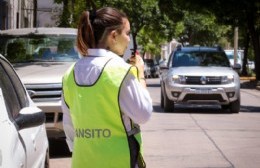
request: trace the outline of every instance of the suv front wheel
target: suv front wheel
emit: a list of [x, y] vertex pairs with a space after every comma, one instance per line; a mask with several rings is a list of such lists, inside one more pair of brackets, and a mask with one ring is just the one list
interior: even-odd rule
[[240, 109], [240, 97], [238, 97], [238, 99], [233, 102], [230, 103], [229, 108], [232, 113], [239, 113]]
[[239, 113], [240, 109], [240, 98], [238, 98], [238, 99], [234, 101], [227, 105], [223, 105], [221, 106], [223, 110], [225, 110], [229, 109], [231, 113]]
[[160, 98], [161, 101], [160, 102], [161, 108], [164, 108], [164, 101], [163, 90], [161, 86], [161, 97], [160, 95], [161, 99]]
[[161, 105], [164, 109], [164, 112], [173, 112], [174, 110], [174, 101], [173, 101], [168, 98], [166, 92], [165, 94], [165, 90], [164, 93], [162, 88], [161, 86]]

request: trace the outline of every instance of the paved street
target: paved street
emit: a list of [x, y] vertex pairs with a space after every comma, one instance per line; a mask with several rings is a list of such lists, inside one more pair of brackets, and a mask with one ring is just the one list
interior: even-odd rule
[[[239, 114], [232, 114], [227, 111], [223, 111], [217, 106], [189, 106], [177, 105], [174, 113], [164, 113], [160, 107], [160, 92], [159, 79], [148, 79], [149, 90], [153, 99], [154, 111], [152, 118], [148, 123], [142, 126], [144, 145], [144, 155], [148, 168], [259, 168], [260, 162], [260, 91], [253, 89], [241, 89], [241, 100], [242, 98], [241, 110]], [[70, 156], [52, 157], [50, 163], [52, 168], [65, 167], [70, 167]]]

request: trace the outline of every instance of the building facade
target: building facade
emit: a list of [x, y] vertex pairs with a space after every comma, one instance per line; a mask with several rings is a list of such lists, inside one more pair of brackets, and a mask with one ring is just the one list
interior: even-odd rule
[[[57, 26], [57, 21], [62, 10], [62, 5], [55, 4], [52, 0], [0, 0], [0, 30], [13, 29], [30, 27], [34, 27], [34, 25], [37, 27], [53, 27]], [[36, 5], [37, 9], [35, 11], [34, 8]]]
[[168, 60], [168, 58], [171, 53], [177, 46], [178, 45], [180, 45], [179, 41], [178, 43], [174, 38], [173, 40], [166, 44], [162, 45], [161, 46], [161, 60]]
[[37, 27], [57, 27], [58, 25], [59, 17], [62, 12], [63, 9], [63, 5], [54, 3], [54, 0], [38, 0], [37, 7]]
[[10, 29], [20, 28], [29, 27], [33, 27], [34, 15], [34, 0], [0, 0], [0, 28], [1, 30]]

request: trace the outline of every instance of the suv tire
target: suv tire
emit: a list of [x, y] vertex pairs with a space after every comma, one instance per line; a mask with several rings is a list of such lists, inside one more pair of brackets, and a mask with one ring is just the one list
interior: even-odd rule
[[173, 112], [174, 110], [174, 101], [173, 101], [168, 98], [166, 93], [164, 92], [163, 96], [163, 100], [164, 112]]
[[229, 108], [231, 113], [239, 113], [240, 109], [240, 97], [238, 97], [238, 99], [233, 102], [232, 101], [229, 105]]
[[161, 108], [164, 108], [164, 101], [163, 90], [161, 86], [161, 94], [160, 97], [161, 97], [160, 101], [161, 99], [160, 104]]
[[229, 108], [229, 104], [227, 105], [221, 105], [221, 108], [224, 110], [228, 110]]

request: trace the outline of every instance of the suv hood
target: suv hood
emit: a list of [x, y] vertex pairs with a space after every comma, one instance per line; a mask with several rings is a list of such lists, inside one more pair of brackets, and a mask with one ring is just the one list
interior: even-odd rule
[[60, 83], [62, 82], [62, 78], [67, 69], [75, 62], [33, 62], [31, 63], [17, 63], [13, 64], [14, 67], [20, 78], [24, 84], [36, 84], [55, 83]]
[[234, 75], [234, 73], [237, 73], [230, 67], [207, 67], [193, 66], [191, 67], [175, 67], [171, 69], [171, 73], [174, 74], [178, 75], [195, 76], [219, 76], [232, 75], [230, 74]]

